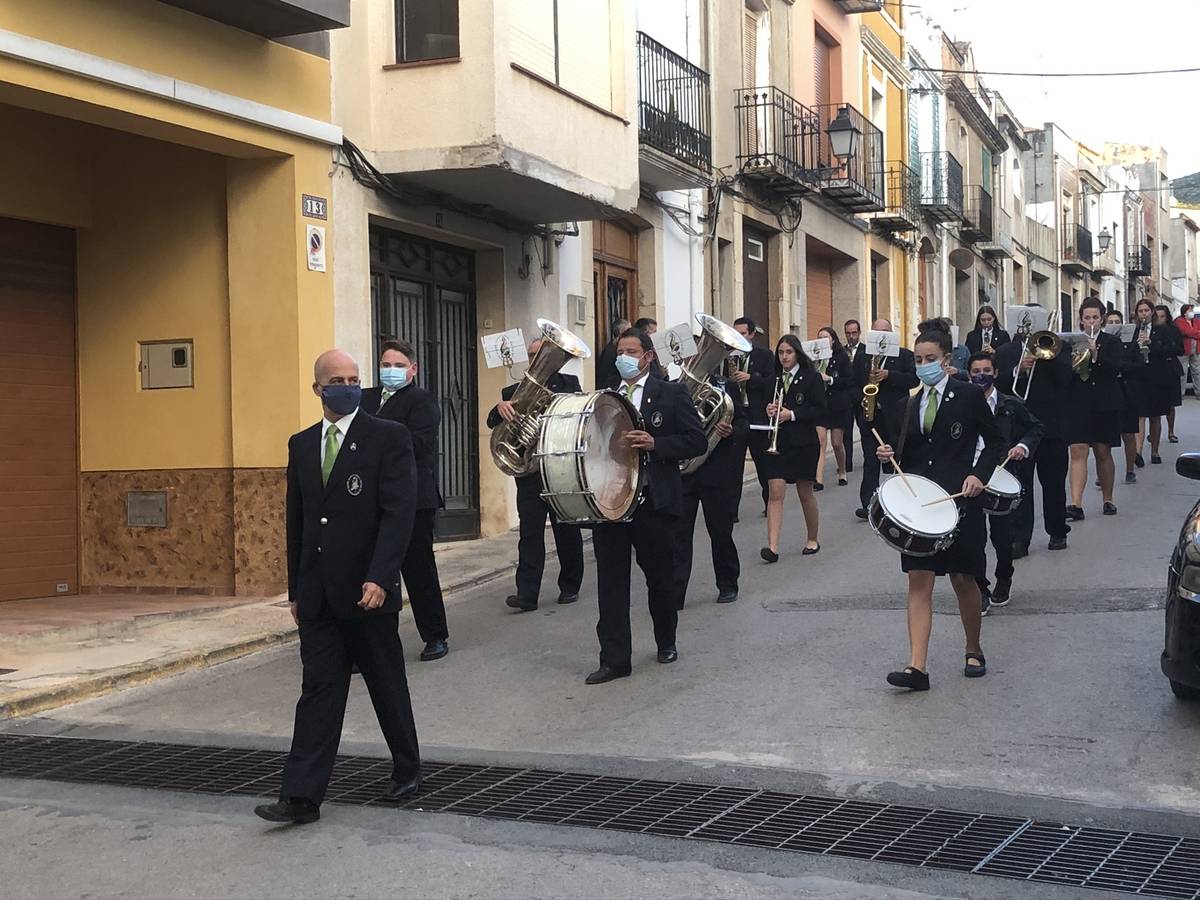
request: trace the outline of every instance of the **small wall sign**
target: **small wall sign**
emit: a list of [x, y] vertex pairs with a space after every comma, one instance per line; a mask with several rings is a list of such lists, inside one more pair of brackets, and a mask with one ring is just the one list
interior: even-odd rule
[[327, 198], [306, 194], [302, 194], [302, 204], [301, 202], [302, 214], [304, 217], [327, 220]]
[[307, 257], [307, 266], [310, 271], [326, 272], [325, 228], [320, 226], [308, 225], [306, 229]]
[[166, 528], [168, 524], [167, 517], [167, 493], [163, 491], [129, 491], [126, 498], [127, 527], [143, 527]]

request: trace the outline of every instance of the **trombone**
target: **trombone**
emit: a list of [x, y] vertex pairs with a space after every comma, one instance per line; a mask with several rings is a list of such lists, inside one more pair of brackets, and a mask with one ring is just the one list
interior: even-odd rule
[[779, 451], [777, 445], [780, 423], [780, 417], [784, 399], [783, 379], [778, 377], [774, 395], [773, 403], [776, 407], [776, 411], [770, 423], [771, 436], [771, 440], [766, 452], [773, 455], [778, 455]]
[[1035, 359], [1035, 365], [1029, 373], [1023, 399], [1027, 403], [1036, 367], [1036, 361], [1048, 361], [1057, 357], [1062, 345], [1062, 339], [1056, 332], [1059, 313], [1056, 309], [1050, 315], [1047, 329], [1029, 335], [1023, 348], [1017, 369], [1017, 378], [1020, 374], [1021, 366], [1028, 355], [1032, 355]]

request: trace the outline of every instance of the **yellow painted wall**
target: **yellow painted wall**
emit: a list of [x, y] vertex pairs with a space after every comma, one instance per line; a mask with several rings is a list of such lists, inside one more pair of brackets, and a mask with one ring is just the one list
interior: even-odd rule
[[91, 188], [88, 158], [83, 127], [71, 121], [52, 118], [0, 104], [0, 135], [8, 136], [0, 142], [0, 216], [72, 227], [87, 226], [91, 220]]
[[152, 0], [0, 0], [0, 29], [14, 31], [239, 96], [317, 118], [328, 118], [330, 89], [327, 60]]

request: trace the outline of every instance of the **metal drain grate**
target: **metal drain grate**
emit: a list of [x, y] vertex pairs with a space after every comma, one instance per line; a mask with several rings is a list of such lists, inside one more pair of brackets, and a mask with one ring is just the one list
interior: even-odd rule
[[[1129, 893], [1200, 900], [1200, 839], [1059, 825], [1023, 819], [714, 785], [635, 779], [548, 770], [424, 762], [422, 791], [402, 808], [548, 824], [582, 826], [868, 860]], [[154, 789], [268, 797], [278, 793], [285, 752], [76, 738], [0, 734], [0, 776], [121, 785]], [[342, 755], [337, 760], [327, 799], [340, 804], [375, 805], [390, 776], [390, 760]]]

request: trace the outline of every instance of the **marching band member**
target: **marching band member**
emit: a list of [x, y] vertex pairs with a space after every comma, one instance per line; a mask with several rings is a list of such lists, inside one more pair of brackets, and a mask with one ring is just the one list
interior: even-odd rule
[[1148, 432], [1152, 464], [1161, 464], [1160, 448], [1162, 418], [1168, 415], [1172, 407], [1173, 393], [1171, 383], [1174, 376], [1169, 363], [1175, 352], [1175, 335], [1154, 324], [1154, 305], [1144, 297], [1135, 304], [1135, 317], [1137, 329], [1133, 338], [1137, 353], [1128, 370], [1133, 379], [1138, 382], [1141, 392], [1139, 414], [1143, 420], [1136, 462], [1142, 458], [1144, 435]]
[[[776, 382], [775, 359], [771, 351], [755, 343], [756, 324], [750, 317], [740, 317], [734, 321], [734, 328], [753, 345], [746, 368], [733, 374], [730, 378], [740, 390], [744, 386], [748, 400], [747, 413], [749, 424], [768, 425], [766, 408], [771, 399]], [[764, 517], [766, 513], [768, 490], [764, 458], [769, 439], [766, 432], [751, 430], [747, 439], [749, 448], [761, 489]]]
[[678, 519], [682, 512], [681, 461], [701, 455], [707, 450], [707, 440], [698, 414], [686, 386], [654, 377], [650, 371], [655, 357], [652, 340], [645, 332], [630, 328], [619, 337], [615, 364], [621, 380], [620, 390], [641, 414], [647, 429], [631, 431], [625, 436], [633, 448], [648, 453], [646, 495], [630, 521], [593, 525], [593, 546], [596, 559], [599, 612], [597, 631], [600, 648], [600, 667], [585, 678], [588, 685], [602, 684], [631, 674], [630, 585], [632, 554], [646, 577], [649, 609], [654, 625], [658, 662], [672, 664], [678, 657], [676, 645], [679, 593], [673, 564]]
[[[1135, 459], [1137, 453], [1139, 425], [1138, 408], [1138, 400], [1134, 393], [1137, 386], [1129, 377], [1129, 370], [1132, 364], [1132, 346], [1121, 342], [1122, 361], [1121, 370], [1118, 379], [1121, 391], [1121, 410], [1118, 418], [1125, 459], [1125, 484], [1136, 484]], [[1124, 325], [1124, 316], [1120, 311], [1112, 310], [1105, 315], [1105, 325]]]
[[1169, 387], [1171, 399], [1171, 407], [1167, 414], [1168, 438], [1169, 443], [1178, 443], [1179, 440], [1175, 432], [1175, 411], [1183, 403], [1183, 379], [1185, 374], [1180, 357], [1184, 356], [1185, 351], [1183, 334], [1173, 320], [1168, 306], [1160, 304], [1155, 307], [1154, 321], [1156, 326], [1161, 328], [1168, 335], [1173, 348], [1173, 355], [1168, 362], [1171, 372], [1175, 376]]
[[845, 349], [848, 356], [851, 370], [852, 382], [849, 397], [850, 405], [845, 414], [843, 427], [844, 431], [843, 438], [845, 457], [846, 461], [845, 472], [851, 472], [854, 468], [854, 449], [855, 445], [854, 434], [856, 416], [854, 391], [853, 386], [853, 375], [856, 361], [858, 356], [864, 349], [861, 339], [861, 324], [855, 319], [849, 319], [844, 322], [843, 331], [845, 338]]
[[989, 305], [982, 305], [978, 311], [974, 327], [966, 336], [966, 346], [971, 354], [976, 354], [981, 352], [993, 354], [1002, 346], [1010, 342], [1012, 337], [1000, 326], [994, 308]]
[[[1010, 465], [1020, 466], [1036, 450], [1044, 431], [1044, 426], [1030, 414], [1024, 403], [1016, 397], [999, 393], [995, 387], [996, 369], [993, 354], [979, 351], [971, 357], [968, 364], [970, 381], [984, 390], [986, 399], [1000, 429]], [[1009, 603], [1014, 568], [1012, 554], [1013, 544], [1010, 523], [1011, 514], [1004, 516], [985, 516], [985, 522], [996, 557], [995, 572], [996, 582], [994, 590], [990, 590], [986, 572], [977, 578], [983, 601], [983, 614], [986, 615], [990, 606], [1003, 607]], [[983, 448], [982, 440], [977, 446], [977, 459]]]
[[762, 548], [759, 555], [768, 563], [777, 563], [786, 486], [794, 483], [802, 507], [807, 531], [807, 540], [801, 555], [812, 555], [819, 552], [819, 512], [813, 489], [819, 452], [816, 423], [826, 413], [826, 392], [823, 380], [803, 351], [800, 340], [792, 334], [784, 334], [775, 348], [780, 374], [777, 399], [767, 406], [768, 416], [778, 423], [776, 431], [776, 454], [765, 454], [769, 490], [767, 524], [768, 528], [768, 546]]
[[[542, 485], [540, 473], [536, 472], [515, 478], [517, 498], [516, 503], [519, 522], [518, 561], [515, 575], [516, 593], [507, 597], [505, 605], [520, 612], [536, 611], [545, 563], [545, 522], [549, 515], [560, 567], [558, 579], [559, 593], [557, 604], [568, 604], [577, 601], [584, 571], [584, 561], [581, 529], [576, 526], [561, 524], [541, 496]], [[520, 384], [516, 383], [503, 388], [501, 401], [488, 413], [487, 424], [490, 429], [514, 420], [518, 414], [510, 400]], [[549, 378], [545, 387], [553, 393], [577, 393], [582, 390], [577, 377], [557, 372]], [[536, 338], [528, 347], [529, 358], [533, 359], [541, 348], [542, 338]]]
[[1025, 499], [1011, 515], [1015, 560], [1027, 556], [1034, 526], [1033, 482], [1035, 473], [1041, 488], [1043, 525], [1049, 539], [1048, 550], [1067, 549], [1066, 492], [1069, 458], [1068, 446], [1062, 423], [1066, 394], [1073, 376], [1069, 351], [1063, 348], [1054, 359], [1041, 360], [1026, 352], [1026, 339], [1019, 339], [1002, 346], [997, 354], [998, 387], [1002, 392], [1022, 397], [1032, 415], [1045, 425], [1045, 433], [1037, 449], [1030, 457], [1031, 461], [1016, 472], [1022, 480]]
[[847, 485], [846, 473], [847, 469], [843, 431], [851, 405], [850, 388], [853, 381], [849, 357], [842, 345], [836, 330], [831, 326], [824, 326], [817, 333], [817, 337], [830, 339], [833, 357], [817, 363], [817, 369], [825, 385], [827, 401], [827, 412], [817, 422], [817, 434], [820, 448], [814, 485], [815, 492], [823, 489], [827, 442], [832, 445], [837, 468], [837, 481], [839, 486]]
[[[862, 405], [862, 388], [869, 383], [880, 385], [875, 409], [885, 409], [907, 396], [908, 392], [919, 384], [915, 371], [913, 351], [901, 347], [898, 357], [884, 357], [879, 368], [874, 368], [870, 351], [865, 348], [858, 353], [853, 364], [854, 380], [852, 398], [862, 442], [863, 456], [863, 471], [859, 494], [861, 503], [854, 514], [861, 520], [867, 520], [867, 507], [879, 483], [880, 465], [875, 452], [876, 442], [872, 432], [872, 424], [865, 420]], [[873, 322], [872, 330], [892, 332], [891, 323], [884, 318]]]
[[1068, 393], [1069, 401], [1064, 409], [1067, 421], [1066, 430], [1070, 456], [1070, 483], [1071, 503], [1065, 510], [1069, 521], [1084, 520], [1083, 494], [1087, 481], [1089, 448], [1095, 457], [1097, 474], [1103, 497], [1103, 515], [1117, 515], [1117, 508], [1113, 502], [1114, 468], [1111, 449], [1121, 443], [1121, 413], [1123, 400], [1119, 380], [1125, 357], [1119, 338], [1102, 331], [1105, 306], [1097, 297], [1084, 299], [1079, 308], [1079, 325], [1088, 338], [1088, 348], [1073, 361], [1074, 373]]
[[[887, 676], [888, 684], [916, 691], [929, 690], [927, 658], [932, 622], [932, 597], [936, 576], [949, 574], [957, 598], [965, 637], [965, 677], [980, 677], [986, 674], [986, 661], [980, 644], [981, 596], [976, 579], [984, 573], [986, 532], [982, 507], [970, 500], [982, 492], [1003, 452], [1003, 435], [980, 386], [951, 379], [947, 369], [952, 348], [951, 338], [941, 330], [920, 333], [914, 347], [917, 373], [923, 388], [887, 408], [884, 414], [889, 433], [898, 437], [898, 451], [891, 443], [879, 446], [875, 455], [883, 463], [898, 455], [903, 470], [932, 479], [949, 493], [966, 495], [962, 519], [952, 545], [930, 557], [901, 556], [901, 567], [908, 577], [908, 629], [910, 648], [909, 665]], [[980, 438], [984, 442], [981, 452], [976, 452]]]
[[682, 477], [683, 513], [678, 523], [677, 566], [676, 580], [679, 592], [679, 608], [684, 605], [692, 568], [696, 520], [699, 506], [703, 506], [704, 519], [711, 546], [712, 559], [719, 604], [737, 601], [740, 566], [738, 551], [733, 538], [733, 528], [742, 488], [748, 420], [736, 384], [721, 377], [711, 377], [709, 382], [725, 391], [733, 402], [734, 416], [730, 423], [716, 425], [716, 431], [721, 439], [702, 466], [694, 473]]

